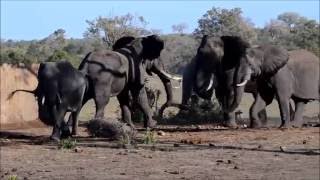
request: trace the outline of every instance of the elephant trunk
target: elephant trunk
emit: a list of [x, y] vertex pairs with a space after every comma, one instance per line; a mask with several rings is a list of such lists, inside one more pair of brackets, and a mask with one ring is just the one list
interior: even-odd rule
[[[236, 81], [233, 91], [234, 91], [233, 100], [231, 104], [227, 103], [229, 105], [225, 109], [226, 112], [233, 112], [239, 105], [241, 101], [243, 93], [244, 93], [245, 86], [250, 79], [252, 74], [252, 69], [250, 67], [246, 67], [244, 76], [241, 76], [244, 78], [239, 78], [239, 72], [237, 76], [238, 79]], [[239, 82], [241, 83], [238, 83]]]

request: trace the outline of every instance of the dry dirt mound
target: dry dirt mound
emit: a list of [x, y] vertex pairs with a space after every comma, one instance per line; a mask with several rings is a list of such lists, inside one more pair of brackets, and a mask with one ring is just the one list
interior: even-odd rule
[[[0, 80], [1, 78], [0, 87], [0, 129], [11, 129], [22, 128], [39, 127], [44, 126], [38, 119], [38, 114], [37, 116], [38, 109], [37, 104], [35, 98], [32, 94], [21, 92], [16, 93], [11, 99], [8, 99], [9, 94], [15, 90], [20, 89], [32, 90], [36, 88], [37, 84], [37, 79], [36, 75], [26, 68], [18, 68], [18, 67], [6, 64], [0, 65]], [[38, 65], [34, 65], [30, 68], [33, 72], [37, 72]]]

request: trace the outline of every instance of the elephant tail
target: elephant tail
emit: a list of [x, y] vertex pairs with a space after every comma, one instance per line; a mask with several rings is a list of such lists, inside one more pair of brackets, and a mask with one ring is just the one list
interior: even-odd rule
[[37, 91], [37, 89], [33, 90], [29, 90], [19, 89], [17, 90], [16, 90], [12, 92], [8, 95], [7, 100], [10, 100], [14, 95], [16, 93], [20, 91], [21, 92], [25, 92], [33, 94], [36, 96], [37, 96], [38, 89]]
[[92, 53], [93, 52], [89, 52], [85, 57], [80, 64], [78, 68], [78, 70], [84, 74], [85, 76], [87, 73], [87, 69], [88, 63], [87, 63], [89, 58]]

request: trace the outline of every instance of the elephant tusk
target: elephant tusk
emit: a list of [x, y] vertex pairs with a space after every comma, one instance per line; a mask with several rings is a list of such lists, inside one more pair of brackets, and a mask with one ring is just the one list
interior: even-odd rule
[[179, 81], [183, 80], [182, 79], [182, 77], [175, 76], [168, 73], [162, 70], [160, 72], [168, 78], [171, 79]]
[[41, 105], [44, 105], [45, 101], [45, 96], [43, 96], [41, 101]]
[[212, 74], [210, 80], [209, 85], [206, 90], [207, 91], [211, 89], [214, 82], [213, 81], [213, 77]]
[[236, 85], [238, 87], [240, 87], [246, 85], [246, 84], [248, 81], [249, 80], [244, 80], [244, 81]]

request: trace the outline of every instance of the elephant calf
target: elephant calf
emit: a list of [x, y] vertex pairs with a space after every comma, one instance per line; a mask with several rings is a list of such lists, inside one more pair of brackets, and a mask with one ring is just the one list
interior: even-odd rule
[[72, 124], [72, 133], [73, 135], [77, 134], [77, 127], [78, 123], [77, 118], [81, 109], [84, 95], [87, 89], [87, 81], [84, 75], [72, 66], [69, 62], [65, 61], [58, 62], [51, 62], [41, 63], [39, 68], [37, 77], [38, 81], [38, 85], [36, 89], [32, 91], [26, 90], [17, 90], [11, 93], [11, 98], [16, 92], [21, 91], [28, 92], [34, 94], [37, 98], [39, 111], [38, 111], [40, 120], [44, 122], [45, 124], [54, 126], [53, 131], [51, 137], [54, 140], [59, 141], [63, 132], [69, 134], [69, 129], [66, 130], [66, 125], [64, 121], [64, 118], [67, 112], [71, 112]]

